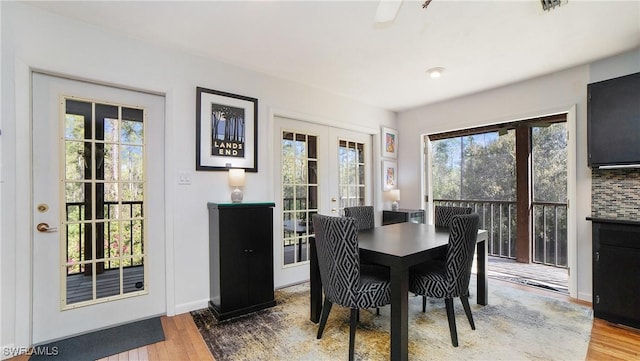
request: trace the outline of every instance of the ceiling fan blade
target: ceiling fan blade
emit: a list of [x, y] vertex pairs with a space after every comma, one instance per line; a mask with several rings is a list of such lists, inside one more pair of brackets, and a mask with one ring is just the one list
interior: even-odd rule
[[394, 20], [402, 3], [402, 0], [380, 0], [375, 16], [374, 21], [377, 23], [382, 23], [389, 22]]

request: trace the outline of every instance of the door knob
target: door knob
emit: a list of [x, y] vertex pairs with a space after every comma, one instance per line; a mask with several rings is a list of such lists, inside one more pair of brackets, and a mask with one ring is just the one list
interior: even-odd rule
[[36, 227], [36, 229], [40, 232], [45, 233], [56, 232], [58, 229], [54, 227], [52, 228], [46, 223], [39, 223]]

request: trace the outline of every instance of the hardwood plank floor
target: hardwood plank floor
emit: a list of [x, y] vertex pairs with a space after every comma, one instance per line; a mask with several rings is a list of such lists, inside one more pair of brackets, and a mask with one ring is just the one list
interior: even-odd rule
[[[198, 331], [192, 318], [189, 313], [169, 317], [163, 316], [161, 320], [165, 334], [165, 341], [135, 349], [105, 358], [99, 361], [173, 361], [177, 360], [184, 361], [215, 361]], [[589, 346], [586, 358], [587, 361], [615, 360], [640, 360], [640, 330], [629, 329], [614, 325], [599, 319], [594, 319]], [[529, 292], [538, 293], [587, 306], [592, 306], [589, 302], [579, 301], [558, 293], [497, 280], [505, 286], [515, 287]], [[24, 355], [8, 359], [12, 361], [27, 361], [29, 357]]]
[[[98, 361], [211, 361], [215, 361], [200, 334], [190, 314], [186, 313], [171, 317], [165, 316], [161, 317], [162, 326], [165, 333], [165, 341], [145, 346], [101, 359]], [[28, 361], [29, 357], [25, 354], [9, 359], [9, 361]]]
[[588, 351], [586, 359], [589, 361], [604, 360], [640, 360], [640, 332], [637, 330], [629, 329], [610, 324], [609, 322], [595, 318]]

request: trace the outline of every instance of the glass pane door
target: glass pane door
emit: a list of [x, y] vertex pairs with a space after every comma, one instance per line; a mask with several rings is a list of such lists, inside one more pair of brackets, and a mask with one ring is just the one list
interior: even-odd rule
[[282, 213], [283, 261], [285, 266], [308, 261], [308, 239], [313, 233], [310, 217], [318, 212], [318, 169], [317, 136], [313, 135], [287, 131], [283, 131], [281, 140], [282, 158], [282, 199], [283, 209]]
[[278, 287], [303, 282], [309, 278], [309, 240], [313, 235], [312, 215], [317, 214], [341, 216], [343, 208], [350, 205], [372, 204], [370, 154], [371, 135], [331, 127], [324, 125], [276, 116], [274, 120], [273, 141], [278, 145], [273, 158], [275, 188], [274, 193], [277, 200], [275, 211], [278, 215], [274, 221], [277, 237], [274, 243], [274, 285]]

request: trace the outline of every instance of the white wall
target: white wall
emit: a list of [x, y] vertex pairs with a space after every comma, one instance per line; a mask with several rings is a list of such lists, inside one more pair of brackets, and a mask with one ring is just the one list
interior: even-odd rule
[[[422, 192], [421, 181], [423, 167], [421, 153], [421, 139], [423, 134], [429, 134], [543, 115], [567, 109], [576, 105], [576, 154], [577, 170], [575, 179], [577, 196], [576, 208], [577, 226], [577, 267], [578, 277], [577, 284], [578, 298], [591, 301], [592, 284], [591, 269], [591, 224], [584, 219], [591, 214], [591, 172], [587, 165], [587, 84], [640, 71], [640, 49], [607, 59], [503, 87], [406, 111], [398, 115], [398, 125], [400, 137], [398, 170], [399, 186], [403, 194], [416, 194], [412, 199], [402, 196], [403, 207], [419, 208], [423, 206], [419, 196]], [[445, 76], [440, 81], [447, 81]]]
[[[230, 198], [226, 172], [195, 172], [195, 95], [197, 86], [258, 98], [259, 173], [248, 173], [244, 196], [245, 201], [273, 201], [273, 173], [270, 156], [272, 108], [311, 117], [379, 129], [380, 125], [395, 127], [396, 121], [394, 113], [292, 82], [241, 69], [237, 67], [174, 51], [44, 12], [25, 3], [1, 2], [2, 28], [2, 177], [2, 253], [1, 346], [25, 346], [29, 343], [31, 211], [30, 187], [29, 68], [166, 94], [167, 221], [168, 313], [179, 313], [206, 306], [208, 299], [208, 223], [206, 201], [229, 202]], [[177, 185], [179, 171], [191, 172], [191, 185]]]

